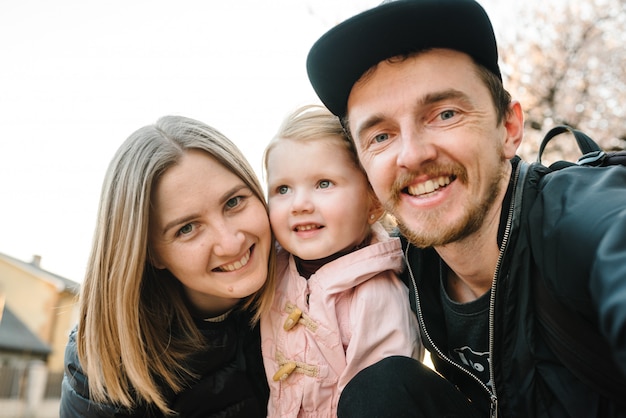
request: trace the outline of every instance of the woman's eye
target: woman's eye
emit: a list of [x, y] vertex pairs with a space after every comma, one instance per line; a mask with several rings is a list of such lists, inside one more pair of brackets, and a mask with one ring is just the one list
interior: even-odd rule
[[374, 137], [374, 142], [378, 143], [386, 141], [389, 137], [389, 135], [385, 133], [381, 134], [379, 134]]
[[226, 207], [229, 209], [236, 208], [234, 207], [238, 206], [243, 198], [242, 196], [236, 196], [234, 197], [229, 199], [226, 203]]
[[288, 193], [290, 187], [282, 185], [284, 186], [279, 186], [277, 189], [277, 193], [281, 195]]
[[185, 235], [190, 234], [193, 230], [193, 224], [190, 223], [185, 225], [181, 228], [178, 230], [178, 234], [176, 235]]
[[319, 182], [319, 188], [323, 189], [331, 187], [332, 183], [330, 180], [323, 180]]
[[440, 117], [443, 121], [444, 120], [450, 119], [456, 115], [456, 111], [452, 110], [446, 110], [440, 113]]

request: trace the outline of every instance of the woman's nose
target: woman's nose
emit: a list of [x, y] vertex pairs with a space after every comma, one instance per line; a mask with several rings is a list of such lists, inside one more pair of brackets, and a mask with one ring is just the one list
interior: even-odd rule
[[218, 256], [231, 256], [240, 254], [245, 241], [245, 235], [238, 227], [227, 222], [221, 222], [214, 226], [212, 233], [213, 247], [213, 252]]

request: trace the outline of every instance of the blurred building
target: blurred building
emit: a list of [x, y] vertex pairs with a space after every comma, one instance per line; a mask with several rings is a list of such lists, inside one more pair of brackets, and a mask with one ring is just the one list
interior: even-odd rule
[[65, 346], [70, 331], [77, 319], [77, 297], [79, 289], [78, 283], [45, 270], [40, 267], [41, 258], [35, 255], [29, 263], [0, 253], [0, 399], [20, 399], [32, 403], [33, 397], [41, 399], [59, 397]]

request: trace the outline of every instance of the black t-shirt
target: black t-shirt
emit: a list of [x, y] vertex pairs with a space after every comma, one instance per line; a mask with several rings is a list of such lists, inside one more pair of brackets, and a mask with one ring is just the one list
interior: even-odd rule
[[477, 377], [490, 388], [489, 363], [488, 330], [490, 291], [473, 301], [466, 303], [458, 303], [450, 299], [446, 291], [442, 274], [440, 289], [440, 293], [448, 336], [449, 349], [448, 356], [457, 363]]

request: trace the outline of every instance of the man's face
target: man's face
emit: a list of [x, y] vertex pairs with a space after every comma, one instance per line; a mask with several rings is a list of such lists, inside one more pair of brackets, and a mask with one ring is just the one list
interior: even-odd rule
[[495, 109], [489, 91], [479, 76], [474, 62], [465, 54], [453, 50], [434, 49], [398, 62], [382, 62], [354, 85], [348, 101], [349, 127], [357, 148], [359, 156], [375, 192], [388, 211], [398, 218], [403, 232], [414, 244], [421, 247], [438, 246], [458, 241], [479, 230], [487, 219], [497, 222], [501, 198], [506, 188], [510, 166], [507, 160], [514, 156], [518, 144], [510, 139], [505, 124], [498, 124]]

